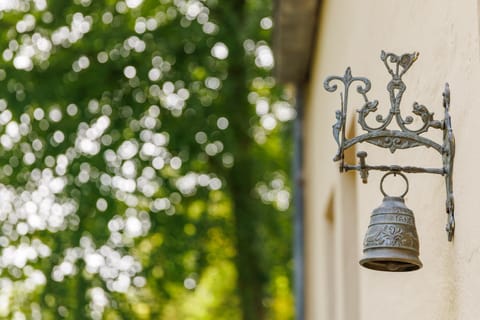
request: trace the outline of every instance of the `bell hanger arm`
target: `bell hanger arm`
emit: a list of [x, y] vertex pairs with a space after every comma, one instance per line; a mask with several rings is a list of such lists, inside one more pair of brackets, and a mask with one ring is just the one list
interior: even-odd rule
[[364, 151], [357, 152], [357, 156], [359, 159], [359, 165], [354, 165], [344, 164], [344, 171], [359, 171], [362, 179], [363, 184], [368, 182], [368, 171], [373, 170], [387, 172], [393, 172], [416, 173], [427, 173], [434, 174], [445, 175], [445, 170], [442, 168], [425, 168], [413, 166], [386, 165], [367, 165], [366, 162], [367, 153]]

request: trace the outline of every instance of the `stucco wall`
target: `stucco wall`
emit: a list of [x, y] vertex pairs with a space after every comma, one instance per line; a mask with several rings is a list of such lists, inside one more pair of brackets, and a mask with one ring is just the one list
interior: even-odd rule
[[[476, 169], [480, 162], [480, 97], [479, 4], [475, 1], [366, 0], [362, 1], [325, 0], [320, 11], [317, 40], [307, 98], [305, 135], [306, 231], [306, 313], [309, 320], [403, 319], [466, 320], [480, 319], [480, 170]], [[444, 229], [446, 221], [444, 180], [442, 176], [422, 174], [409, 174], [410, 191], [406, 197], [406, 205], [415, 212], [420, 242], [420, 257], [424, 265], [420, 271], [404, 273], [387, 273], [368, 270], [357, 265], [361, 254], [363, 237], [368, 225], [370, 213], [383, 200], [379, 189], [380, 173], [371, 173], [368, 184], [362, 184], [356, 173], [340, 174], [336, 163], [331, 162], [337, 149], [331, 131], [335, 120], [334, 113], [339, 107], [339, 93], [330, 94], [323, 89], [323, 80], [330, 75], [343, 75], [346, 67], [351, 66], [353, 75], [369, 77], [373, 87], [369, 96], [380, 100], [380, 104], [388, 110], [389, 104], [386, 88], [389, 76], [380, 58], [381, 49], [399, 54], [418, 51], [419, 58], [403, 78], [407, 86], [402, 105], [405, 114], [409, 114], [413, 102], [417, 101], [435, 112], [435, 118], [443, 118], [442, 95], [445, 82], [449, 82], [452, 93], [451, 114], [457, 144], [454, 173], [454, 189], [456, 209], [456, 234], [453, 242], [448, 242]], [[374, 164], [402, 164], [441, 167], [440, 155], [423, 147], [412, 151], [400, 151], [392, 154], [361, 143], [356, 149], [369, 151], [367, 162]], [[349, 121], [350, 134], [362, 132], [355, 121]]]

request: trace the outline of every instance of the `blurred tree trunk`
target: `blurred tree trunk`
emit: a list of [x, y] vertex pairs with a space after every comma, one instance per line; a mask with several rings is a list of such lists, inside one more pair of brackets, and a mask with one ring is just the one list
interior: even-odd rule
[[228, 112], [233, 139], [235, 154], [235, 163], [228, 176], [229, 190], [231, 194], [233, 209], [236, 253], [237, 285], [243, 320], [258, 320], [265, 319], [265, 308], [263, 304], [264, 289], [267, 282], [262, 270], [260, 249], [262, 245], [257, 234], [261, 204], [253, 195], [254, 188], [259, 178], [255, 174], [255, 161], [262, 161], [254, 156], [255, 143], [250, 132], [250, 122], [254, 109], [250, 106], [247, 98], [249, 93], [246, 57], [243, 45], [248, 36], [247, 3], [243, 0], [230, 0], [220, 7], [226, 11], [218, 17], [223, 20], [220, 24], [223, 28], [224, 38], [229, 49], [228, 83], [224, 91], [225, 105], [229, 108]]

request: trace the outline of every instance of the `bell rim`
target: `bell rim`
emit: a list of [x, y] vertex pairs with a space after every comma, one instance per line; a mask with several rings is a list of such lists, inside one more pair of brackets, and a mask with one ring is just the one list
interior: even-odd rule
[[[371, 270], [389, 272], [409, 272], [418, 270], [422, 268], [423, 266], [422, 262], [417, 258], [415, 262], [411, 262], [413, 261], [411, 260], [400, 258], [364, 258], [359, 261], [359, 264], [363, 267]], [[400, 270], [394, 269], [395, 270], [390, 270], [387, 268], [377, 268], [373, 265], [370, 263], [374, 263], [378, 261], [378, 262], [383, 261], [388, 261], [405, 263], [405, 266], [410, 266], [413, 268], [408, 268]]]
[[[391, 249], [396, 249], [389, 247], [381, 247], [379, 248], [371, 248], [367, 251], [371, 251], [369, 256], [365, 255], [369, 253], [366, 253], [364, 249], [364, 256], [359, 260], [359, 264], [364, 267], [369, 269], [378, 271], [395, 272], [405, 272], [418, 270], [423, 267], [423, 263], [420, 261], [419, 254], [413, 250], [409, 250], [410, 253], [406, 252], [402, 252], [402, 249], [395, 252], [395, 256], [391, 256]], [[405, 264], [401, 269], [397, 268], [393, 269], [388, 269], [386, 262], [393, 262]], [[381, 264], [382, 261], [385, 264]]]

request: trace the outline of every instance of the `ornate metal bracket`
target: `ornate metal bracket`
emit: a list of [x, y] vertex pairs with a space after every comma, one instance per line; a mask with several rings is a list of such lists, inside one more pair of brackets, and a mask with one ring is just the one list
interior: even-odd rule
[[[406, 89], [402, 77], [418, 58], [419, 53], [404, 54], [400, 56], [382, 51], [381, 59], [392, 78], [386, 87], [390, 97], [390, 110], [386, 116], [378, 114], [368, 123], [367, 118], [372, 119], [371, 115], [376, 112], [379, 104], [377, 100], [370, 100], [367, 95], [371, 88], [371, 83], [366, 77], [352, 77], [350, 66], [347, 68], [343, 76], [329, 76], [324, 83], [324, 88], [330, 92], [335, 92], [338, 88], [336, 81], [343, 85], [343, 90], [340, 94], [341, 109], [336, 111], [336, 121], [333, 127], [333, 135], [338, 145], [338, 149], [333, 161], [340, 161], [340, 172], [355, 170], [360, 172], [363, 183], [368, 183], [368, 171], [373, 170], [412, 173], [426, 173], [439, 174], [445, 176], [446, 192], [446, 210], [448, 217], [446, 228], [449, 242], [453, 239], [455, 225], [454, 210], [453, 184], [452, 180], [455, 149], [455, 144], [449, 111], [450, 105], [450, 90], [447, 82], [443, 95], [444, 120], [434, 120], [434, 113], [429, 111], [424, 105], [414, 102], [412, 108], [413, 116], [409, 115], [403, 118], [400, 108], [402, 97]], [[357, 153], [359, 160], [359, 165], [346, 164], [344, 158], [344, 151], [356, 144], [366, 142], [376, 146], [389, 149], [392, 154], [399, 149], [407, 149], [422, 146], [436, 150], [442, 156], [443, 168], [429, 168], [389, 165], [373, 166], [366, 163], [367, 152], [361, 151]], [[363, 97], [364, 102], [358, 111], [358, 124], [367, 132], [347, 140], [346, 133], [347, 113], [349, 98], [350, 88], [353, 83], [359, 83], [355, 91]], [[421, 135], [431, 129], [443, 130], [443, 142], [436, 142]], [[415, 116], [419, 118], [421, 125], [417, 128], [412, 128]], [[389, 129], [389, 125], [395, 120], [397, 129]], [[372, 121], [376, 125], [371, 125]]]

